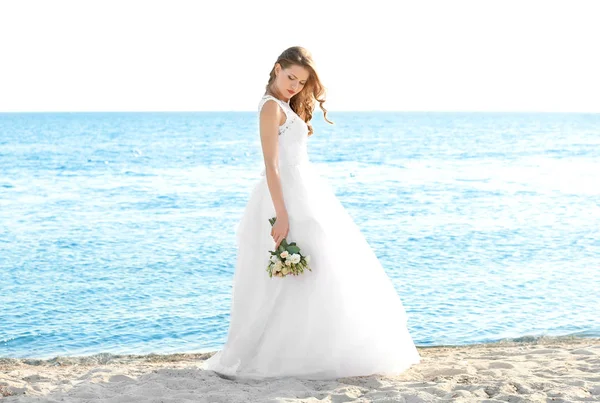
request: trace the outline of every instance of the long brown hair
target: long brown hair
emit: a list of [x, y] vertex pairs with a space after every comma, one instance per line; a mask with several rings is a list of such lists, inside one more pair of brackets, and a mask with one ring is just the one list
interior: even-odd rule
[[304, 67], [309, 71], [309, 77], [303, 89], [291, 99], [289, 103], [292, 110], [304, 120], [308, 127], [308, 136], [313, 135], [313, 129], [310, 123], [317, 101], [323, 113], [324, 120], [331, 124], [335, 124], [327, 118], [327, 110], [324, 106], [326, 89], [320, 81], [311, 53], [305, 48], [298, 46], [293, 46], [282, 52], [277, 59], [271, 71], [269, 80], [265, 88], [267, 93], [276, 77], [275, 72], [276, 63], [279, 63], [284, 70], [291, 65], [296, 65]]

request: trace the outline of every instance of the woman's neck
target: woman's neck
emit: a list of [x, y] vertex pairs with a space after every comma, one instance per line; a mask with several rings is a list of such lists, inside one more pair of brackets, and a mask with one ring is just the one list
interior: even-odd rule
[[270, 90], [267, 90], [265, 95], [269, 95], [273, 96], [283, 102], [288, 103], [289, 103], [289, 99], [282, 98], [279, 94], [277, 94]]

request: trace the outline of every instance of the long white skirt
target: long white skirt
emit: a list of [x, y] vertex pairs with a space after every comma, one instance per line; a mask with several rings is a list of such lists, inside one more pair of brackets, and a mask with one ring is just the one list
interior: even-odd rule
[[270, 235], [271, 226], [268, 219], [276, 215], [265, 177], [261, 178], [252, 191], [236, 232], [238, 251], [232, 293], [232, 303], [228, 338], [223, 349], [204, 362], [202, 367], [227, 376], [254, 379], [289, 376], [314, 380], [375, 374], [395, 375], [420, 362], [420, 357], [407, 328], [407, 317], [402, 302], [372, 249], [327, 182], [316, 171], [311, 162], [293, 166], [279, 166], [285, 204], [289, 218], [288, 242], [296, 242], [303, 255], [310, 255], [311, 270], [297, 276], [269, 278], [266, 268], [275, 243]]

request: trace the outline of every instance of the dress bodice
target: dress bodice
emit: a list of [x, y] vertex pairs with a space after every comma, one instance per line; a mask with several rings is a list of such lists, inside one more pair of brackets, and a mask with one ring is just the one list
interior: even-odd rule
[[279, 167], [294, 166], [306, 163], [308, 162], [307, 142], [308, 138], [308, 126], [292, 109], [288, 103], [280, 100], [270, 95], [264, 95], [260, 101], [258, 111], [259, 116], [263, 106], [267, 101], [272, 100], [278, 103], [286, 115], [286, 120], [283, 125], [279, 126], [278, 148], [279, 154]]

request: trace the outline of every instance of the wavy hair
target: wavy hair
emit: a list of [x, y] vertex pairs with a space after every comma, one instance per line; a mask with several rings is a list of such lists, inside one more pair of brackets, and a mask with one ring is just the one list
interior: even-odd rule
[[321, 82], [316, 70], [315, 64], [309, 51], [301, 46], [294, 46], [287, 49], [281, 53], [274, 64], [270, 74], [269, 80], [265, 88], [267, 92], [276, 78], [275, 71], [276, 64], [279, 63], [284, 70], [291, 65], [297, 65], [306, 68], [309, 72], [309, 77], [305, 85], [300, 92], [290, 99], [289, 104], [293, 111], [305, 121], [308, 127], [308, 136], [313, 135], [313, 130], [311, 122], [317, 101], [323, 113], [324, 120], [331, 124], [335, 124], [327, 118], [327, 109], [323, 106], [325, 99], [326, 89]]

